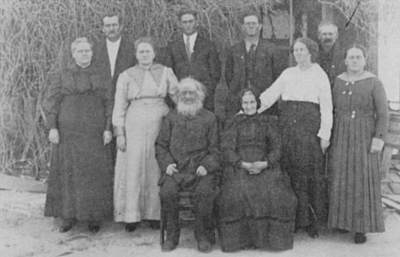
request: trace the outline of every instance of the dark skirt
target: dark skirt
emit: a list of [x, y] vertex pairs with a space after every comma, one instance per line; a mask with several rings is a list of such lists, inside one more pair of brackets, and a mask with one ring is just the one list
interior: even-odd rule
[[330, 192], [330, 209], [328, 223], [328, 227], [344, 229], [349, 231], [366, 233], [367, 232], [384, 232], [384, 224], [382, 211], [380, 175], [380, 157], [379, 153], [370, 153], [370, 147], [375, 128], [375, 121], [372, 113], [353, 118], [348, 114], [337, 114], [335, 119], [332, 142], [329, 154], [329, 169], [331, 177]]
[[320, 127], [320, 113], [318, 105], [310, 102], [290, 101], [283, 101], [280, 106], [281, 110], [279, 124], [282, 137], [282, 156], [281, 161], [282, 169], [290, 176], [292, 187], [297, 197], [298, 201], [296, 220], [296, 228], [306, 227], [310, 225], [314, 222], [321, 223], [325, 223], [327, 218], [327, 208], [328, 204], [326, 178], [324, 167], [324, 158], [320, 145], [320, 140], [317, 135]]
[[242, 169], [235, 169], [228, 166], [224, 172], [223, 184], [218, 202], [219, 228], [222, 251], [233, 251], [242, 249], [248, 247], [267, 248], [280, 250], [291, 249], [293, 246], [293, 240], [294, 224], [296, 208], [296, 198], [290, 186], [289, 179], [283, 175], [279, 167], [268, 169], [257, 175], [249, 175], [248, 172]]
[[51, 169], [48, 181], [48, 188], [45, 209], [45, 216], [51, 216], [65, 218], [75, 218], [78, 220], [101, 220], [112, 217], [113, 196], [112, 191], [113, 179], [112, 170], [111, 151], [110, 146], [103, 146], [103, 134], [105, 126], [104, 106], [101, 98], [93, 94], [82, 94], [76, 95], [65, 96], [61, 104], [58, 119], [58, 128], [60, 136], [60, 143], [53, 146], [51, 158]]

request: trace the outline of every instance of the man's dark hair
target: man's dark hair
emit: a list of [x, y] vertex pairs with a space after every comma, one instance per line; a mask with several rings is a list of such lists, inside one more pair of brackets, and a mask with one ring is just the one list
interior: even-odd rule
[[190, 14], [194, 16], [193, 17], [197, 20], [198, 15], [197, 11], [190, 9], [181, 9], [183, 10], [179, 11], [178, 15], [177, 15], [179, 20], [181, 20], [182, 16], [186, 14]]

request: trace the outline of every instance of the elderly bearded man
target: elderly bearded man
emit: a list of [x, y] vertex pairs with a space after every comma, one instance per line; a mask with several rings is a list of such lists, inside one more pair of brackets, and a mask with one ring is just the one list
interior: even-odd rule
[[166, 223], [167, 235], [166, 241], [162, 246], [162, 251], [170, 251], [176, 248], [179, 241], [180, 227], [179, 228], [178, 195], [179, 191], [190, 191], [194, 192], [195, 234], [199, 251], [206, 252], [211, 251], [211, 243], [214, 239], [214, 229], [212, 215], [214, 201], [216, 194], [216, 178], [215, 174], [219, 169], [218, 135], [216, 118], [213, 113], [203, 108], [203, 103], [205, 96], [204, 86], [199, 82], [190, 78], [186, 78], [179, 83], [176, 109], [172, 111], [164, 118], [156, 144], [156, 155], [162, 174], [160, 181], [160, 195], [162, 208], [166, 213], [167, 225]]

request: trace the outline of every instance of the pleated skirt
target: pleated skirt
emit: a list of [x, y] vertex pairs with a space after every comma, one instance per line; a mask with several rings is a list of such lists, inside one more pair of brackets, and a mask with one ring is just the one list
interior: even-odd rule
[[370, 153], [370, 147], [374, 131], [374, 120], [373, 116], [362, 116], [355, 118], [347, 115], [336, 116], [334, 125], [333, 136], [329, 156], [330, 192], [330, 197], [328, 223], [328, 227], [343, 229], [354, 232], [384, 232], [384, 224], [382, 212], [380, 174], [380, 157], [379, 153]]

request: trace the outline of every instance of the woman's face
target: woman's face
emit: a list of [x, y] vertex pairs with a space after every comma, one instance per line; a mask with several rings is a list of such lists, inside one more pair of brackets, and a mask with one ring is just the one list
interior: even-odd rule
[[82, 42], [82, 43], [77, 44], [75, 49], [72, 55], [76, 63], [81, 66], [86, 66], [90, 64], [92, 57], [92, 51], [91, 46], [90, 44], [86, 42]]
[[306, 64], [311, 63], [311, 55], [306, 45], [301, 42], [296, 42], [294, 45], [293, 49], [293, 53], [297, 64]]
[[347, 52], [345, 60], [345, 63], [347, 67], [347, 70], [353, 72], [359, 72], [363, 71], [366, 64], [366, 60], [364, 55], [361, 49], [357, 48], [350, 48]]
[[243, 95], [242, 100], [242, 106], [243, 112], [247, 115], [252, 115], [256, 113], [257, 111], [257, 102], [255, 97], [253, 93], [251, 92], [247, 92]]
[[155, 57], [155, 55], [154, 50], [151, 44], [147, 43], [140, 43], [137, 47], [136, 53], [136, 57], [138, 61], [139, 64], [143, 65], [147, 65], [152, 64]]

